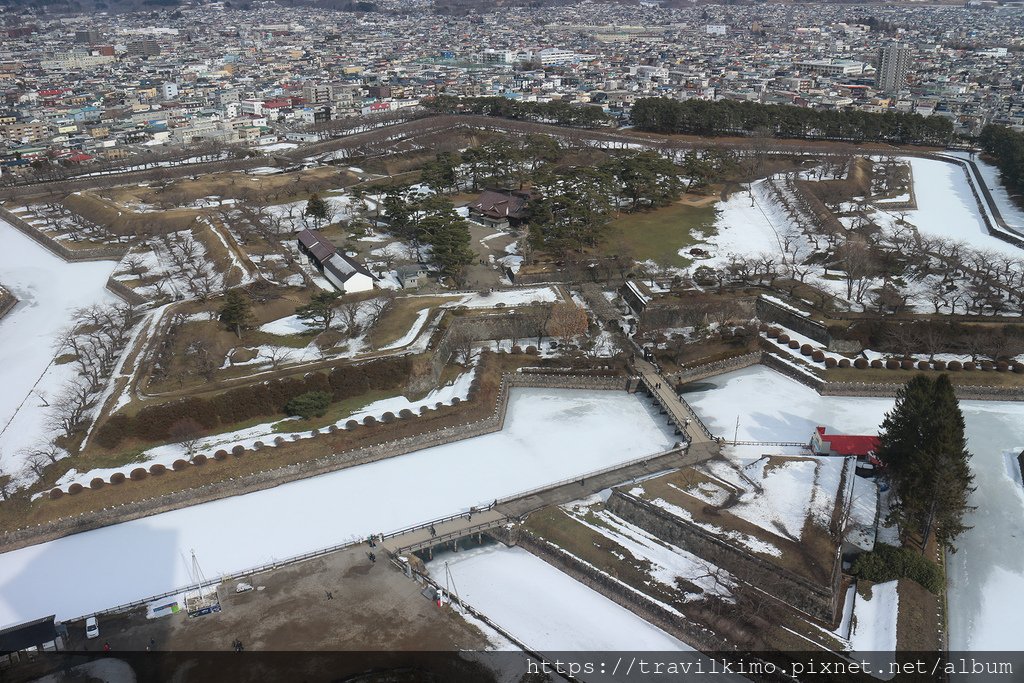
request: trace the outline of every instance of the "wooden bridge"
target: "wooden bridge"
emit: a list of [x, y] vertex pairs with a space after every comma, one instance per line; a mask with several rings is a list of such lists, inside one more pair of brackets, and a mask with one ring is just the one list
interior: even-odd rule
[[456, 542], [462, 538], [487, 531], [502, 525], [507, 521], [507, 516], [492, 507], [481, 511], [473, 511], [423, 524], [383, 536], [382, 547], [393, 556], [397, 556], [451, 542]]
[[700, 444], [719, 441], [686, 402], [675, 391], [669, 378], [662, 376], [652, 364], [638, 357], [633, 362], [634, 367], [648, 391], [659, 403], [669, 417], [669, 421], [675, 424], [680, 432], [686, 435], [691, 444]]

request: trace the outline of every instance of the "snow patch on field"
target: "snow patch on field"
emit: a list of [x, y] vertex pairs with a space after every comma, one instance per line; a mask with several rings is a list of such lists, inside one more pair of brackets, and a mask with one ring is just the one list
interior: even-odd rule
[[444, 305], [444, 307], [464, 306], [470, 308], [492, 308], [500, 304], [502, 308], [539, 303], [549, 303], [561, 300], [559, 295], [552, 287], [539, 287], [468, 294], [463, 296], [458, 300]]
[[693, 651], [690, 647], [598, 593], [571, 578], [543, 560], [518, 547], [502, 548], [491, 547], [455, 554], [447, 554], [427, 565], [433, 575], [443, 578], [446, 561], [463, 600], [482, 612], [532, 649], [542, 651], [606, 651], [627, 650], [650, 651]]
[[866, 600], [858, 593], [854, 599], [852, 632], [850, 638], [851, 649], [856, 653], [895, 653], [897, 643], [897, 623], [899, 599], [896, 581], [872, 585], [871, 600]]
[[[703, 594], [687, 593], [683, 599], [688, 601], [709, 595], [732, 599], [728, 587], [735, 585], [735, 579], [727, 572], [718, 570], [716, 566], [680, 548], [662, 540], [606, 510], [592, 510], [583, 500], [562, 507], [579, 523], [613, 541], [628, 551], [635, 559], [649, 563], [649, 574], [657, 581], [672, 588], [677, 588], [677, 579], [682, 579], [702, 590]], [[602, 524], [594, 524], [588, 522], [585, 515], [589, 510]], [[677, 611], [670, 606], [665, 605], [666, 610]], [[714, 574], [719, 575], [720, 582], [715, 580]]]
[[296, 315], [292, 315], [274, 320], [260, 326], [259, 330], [266, 333], [283, 336], [306, 333], [312, 329], [303, 320]]
[[431, 310], [430, 308], [425, 308], [418, 311], [417, 316], [410, 329], [399, 339], [381, 348], [381, 350], [389, 350], [398, 349], [407, 346], [413, 342], [425, 324], [427, 320]]

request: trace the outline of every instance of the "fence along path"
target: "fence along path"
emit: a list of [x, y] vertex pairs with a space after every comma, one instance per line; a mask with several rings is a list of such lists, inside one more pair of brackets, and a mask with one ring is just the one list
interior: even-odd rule
[[398, 534], [386, 536], [382, 544], [385, 549], [393, 555], [413, 551], [450, 540], [456, 540], [470, 534], [487, 530], [501, 525], [507, 520], [506, 516], [494, 509], [487, 509], [481, 512], [470, 511], [446, 520], [420, 526]]
[[677, 427], [695, 444], [711, 442], [717, 440], [703, 422], [690, 407], [675, 391], [670, 380], [659, 374], [653, 365], [637, 357], [633, 364], [640, 373], [642, 379], [651, 395], [655, 397], [662, 406], [666, 410]]

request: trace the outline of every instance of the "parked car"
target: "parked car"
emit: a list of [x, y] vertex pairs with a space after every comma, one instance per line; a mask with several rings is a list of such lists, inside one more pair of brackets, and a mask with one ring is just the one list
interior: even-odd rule
[[97, 618], [94, 616], [86, 618], [85, 627], [86, 637], [90, 639], [99, 637], [99, 630]]

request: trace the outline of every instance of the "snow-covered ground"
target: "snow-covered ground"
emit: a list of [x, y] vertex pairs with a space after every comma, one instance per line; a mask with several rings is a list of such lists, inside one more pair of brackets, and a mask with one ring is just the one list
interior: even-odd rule
[[477, 293], [465, 295], [458, 300], [449, 304], [443, 304], [447, 307], [462, 306], [470, 308], [491, 308], [500, 305], [504, 307], [510, 307], [535, 303], [548, 303], [558, 301], [561, 296], [551, 287], [536, 287], [497, 291], [486, 293]]
[[[1002, 181], [999, 169], [975, 156], [973, 159], [985, 181], [994, 201], [998, 208], [1002, 217], [1007, 224], [1024, 232], [1024, 209], [1012, 200], [1006, 187]], [[971, 155], [966, 152], [947, 152], [948, 155], [971, 160]]]
[[0, 555], [0, 627], [54, 612], [60, 620], [188, 586], [189, 551], [194, 548], [207, 576], [211, 578], [377, 533], [395, 530], [489, 503], [496, 499], [670, 448], [675, 439], [653, 407], [623, 392], [531, 389], [513, 389], [504, 431], [279, 486], [274, 488], [182, 509], [75, 535]]
[[896, 581], [872, 585], [870, 600], [865, 600], [860, 594], [854, 595], [853, 618], [850, 644], [854, 653], [892, 653], [896, 652], [897, 640], [898, 595]]
[[71, 321], [71, 311], [96, 304], [120, 303], [104, 286], [115, 265], [113, 261], [68, 263], [55, 256], [38, 244], [0, 220], [0, 281], [20, 302], [0, 321], [0, 366], [3, 370], [0, 398], [0, 467], [22, 483], [35, 476], [22, 468], [30, 450], [39, 442], [52, 438], [52, 430], [46, 426], [47, 410], [40, 396], [52, 399], [75, 374], [74, 364], [50, 365], [56, 354], [54, 344], [60, 333]]
[[431, 574], [443, 583], [444, 567], [447, 563], [460, 597], [531, 648], [541, 652], [568, 651], [693, 651], [689, 646], [558, 570], [543, 560], [518, 547], [507, 548], [496, 546], [440, 556], [428, 565]]
[[[1019, 634], [1024, 628], [1024, 534], [1019, 533], [1024, 523], [1024, 490], [1015, 458], [1024, 447], [1024, 402], [962, 401], [969, 450], [974, 454], [971, 463], [976, 489], [970, 500], [977, 509], [967, 514], [965, 522], [973, 527], [957, 541], [959, 552], [947, 558], [950, 650], [1024, 650]], [[709, 388], [685, 394], [686, 398], [714, 433], [731, 435], [739, 415], [739, 440], [807, 441], [816, 425], [825, 425], [829, 432], [858, 434], [875, 433], [893, 401], [886, 399], [820, 396], [810, 388], [760, 365], [705, 380]]]
[[285, 336], [310, 332], [312, 328], [296, 315], [292, 315], [274, 320], [260, 326], [259, 330], [266, 333]]
[[[725, 201], [717, 204], [718, 211], [714, 225], [716, 234], [704, 241], [713, 258], [696, 260], [694, 266], [707, 265], [711, 267], [721, 267], [728, 263], [728, 256], [732, 254], [754, 256], [761, 254], [779, 255], [782, 249], [779, 234], [789, 222], [782, 209], [770, 201], [764, 189], [765, 181], [759, 180], [750, 185], [750, 192], [735, 192]], [[688, 247], [679, 250], [680, 255], [689, 258]], [[751, 193], [757, 199], [756, 205], [752, 205]]]
[[905, 212], [907, 220], [916, 226], [920, 232], [966, 242], [975, 249], [987, 249], [1019, 257], [1023, 254], [1021, 249], [988, 234], [976, 201], [971, 190], [965, 169], [958, 165], [930, 159], [909, 158], [913, 171], [914, 187], [918, 210]]

